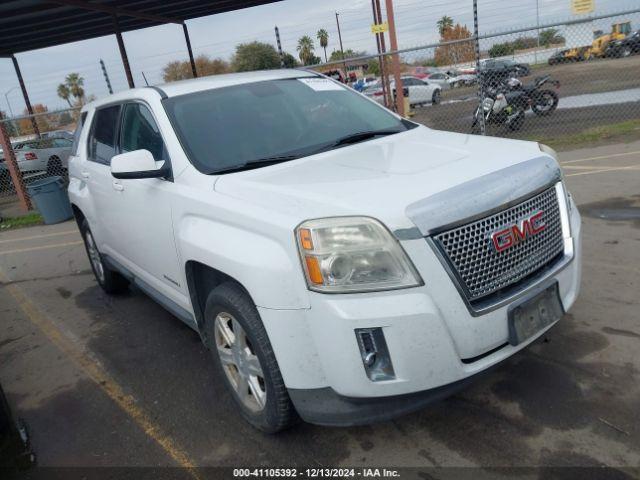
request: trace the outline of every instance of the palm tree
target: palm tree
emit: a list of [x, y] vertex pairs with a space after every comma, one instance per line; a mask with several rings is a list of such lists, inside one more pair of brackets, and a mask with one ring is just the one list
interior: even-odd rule
[[84, 79], [77, 73], [69, 73], [65, 79], [65, 83], [68, 88], [71, 95], [75, 98], [81, 102], [84, 98], [85, 93], [83, 87], [84, 83]]
[[453, 20], [450, 16], [444, 15], [441, 19], [437, 21], [437, 24], [439, 32], [441, 36], [443, 35], [445, 31], [453, 27]]
[[68, 86], [65, 84], [59, 84], [57, 88], [57, 95], [68, 103], [71, 108], [72, 106], [70, 99], [71, 93]]
[[319, 40], [320, 46], [324, 49], [325, 63], [327, 62], [327, 55], [326, 51], [328, 44], [329, 35], [327, 31], [324, 29], [320, 29], [317, 33], [317, 39]]
[[314, 43], [312, 39], [307, 34], [298, 40], [297, 50], [299, 53], [299, 57], [303, 64], [307, 65], [313, 60], [314, 56]]

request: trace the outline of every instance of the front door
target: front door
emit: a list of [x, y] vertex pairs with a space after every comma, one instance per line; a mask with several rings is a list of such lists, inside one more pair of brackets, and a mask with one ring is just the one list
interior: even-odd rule
[[[113, 223], [117, 223], [117, 231], [121, 233], [112, 239], [112, 247], [120, 262], [140, 278], [165, 295], [182, 305], [186, 295], [186, 286], [180, 283], [181, 273], [173, 232], [171, 198], [175, 184], [170, 180], [153, 178], [124, 180], [112, 178], [112, 205]], [[118, 140], [118, 152], [123, 153], [144, 149], [150, 151], [156, 161], [169, 161], [169, 157], [159, 129], [151, 111], [145, 104], [137, 102], [123, 104]]]

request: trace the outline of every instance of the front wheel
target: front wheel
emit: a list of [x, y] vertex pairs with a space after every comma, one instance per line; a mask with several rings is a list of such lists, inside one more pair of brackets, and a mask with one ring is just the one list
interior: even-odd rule
[[534, 102], [531, 107], [534, 113], [538, 115], [543, 116], [551, 114], [557, 107], [559, 102], [559, 98], [557, 94], [553, 91], [549, 90], [542, 90], [536, 97]]
[[525, 117], [525, 112], [521, 109], [516, 115], [515, 117], [510, 119], [507, 123], [508, 128], [512, 131], [519, 131], [522, 127], [524, 123]]
[[297, 419], [297, 415], [291, 402], [265, 329], [255, 306], [248, 294], [236, 283], [226, 283], [217, 287], [210, 293], [206, 303], [204, 334], [205, 344], [212, 354], [225, 384], [244, 418], [256, 428], [267, 433], [275, 433], [291, 426]]

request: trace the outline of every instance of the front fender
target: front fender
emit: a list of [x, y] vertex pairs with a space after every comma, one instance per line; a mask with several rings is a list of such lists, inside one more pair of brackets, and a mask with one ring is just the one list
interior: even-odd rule
[[207, 218], [191, 215], [180, 220], [177, 230], [177, 239], [183, 262], [195, 261], [211, 267], [233, 278], [247, 290], [258, 307], [273, 309], [304, 309], [310, 307], [307, 289], [292, 233], [280, 231], [276, 228], [271, 231], [253, 231]]

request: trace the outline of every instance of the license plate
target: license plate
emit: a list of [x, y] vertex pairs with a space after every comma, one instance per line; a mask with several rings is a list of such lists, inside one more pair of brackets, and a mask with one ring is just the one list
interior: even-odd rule
[[519, 344], [528, 339], [546, 327], [563, 317], [564, 311], [559, 295], [557, 282], [543, 291], [515, 306], [510, 309], [508, 317], [509, 327], [509, 343], [514, 346]]

